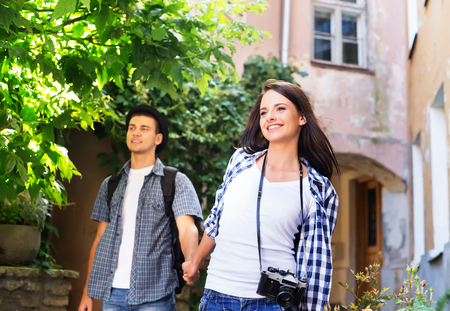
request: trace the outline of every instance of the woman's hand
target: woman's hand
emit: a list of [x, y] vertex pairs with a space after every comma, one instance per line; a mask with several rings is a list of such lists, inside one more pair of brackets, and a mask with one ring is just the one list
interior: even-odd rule
[[195, 265], [190, 262], [192, 261], [187, 261], [182, 264], [182, 268], [184, 273], [183, 278], [186, 282], [191, 283], [193, 283], [199, 279], [200, 275], [199, 269]]

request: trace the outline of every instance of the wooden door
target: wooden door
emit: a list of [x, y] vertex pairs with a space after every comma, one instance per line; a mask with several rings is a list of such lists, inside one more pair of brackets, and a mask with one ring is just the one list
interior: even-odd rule
[[[376, 262], [383, 266], [383, 240], [381, 222], [381, 184], [373, 179], [363, 179], [358, 182], [357, 190], [357, 213], [356, 217], [357, 223], [357, 235], [356, 239], [357, 243], [357, 272], [364, 271], [366, 266], [368, 267]], [[360, 294], [366, 290], [370, 289], [370, 285], [368, 285], [361, 288], [359, 294]], [[378, 274], [378, 291], [380, 288], [380, 274]]]

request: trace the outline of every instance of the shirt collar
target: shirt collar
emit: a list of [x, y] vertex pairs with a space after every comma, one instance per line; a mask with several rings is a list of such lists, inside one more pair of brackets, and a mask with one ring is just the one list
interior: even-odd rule
[[[152, 172], [156, 174], [157, 175], [162, 176], [164, 175], [163, 172], [164, 165], [163, 164], [159, 158], [156, 158], [156, 161], [152, 170]], [[119, 175], [126, 174], [127, 176], [129, 172], [131, 167], [131, 160], [128, 160], [122, 168], [118, 174]]]

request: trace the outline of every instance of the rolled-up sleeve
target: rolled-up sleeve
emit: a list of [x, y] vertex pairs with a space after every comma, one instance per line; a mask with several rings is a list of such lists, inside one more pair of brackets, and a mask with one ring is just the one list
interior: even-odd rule
[[94, 206], [91, 216], [91, 220], [106, 222], [110, 222], [110, 211], [109, 207], [107, 203], [107, 191], [108, 183], [110, 176], [103, 181], [103, 182], [98, 193]]
[[186, 175], [180, 172], [176, 173], [175, 186], [175, 193], [174, 200], [172, 206], [174, 213], [175, 218], [185, 215], [189, 215], [194, 217], [196, 223], [199, 223], [203, 220], [201, 208], [197, 194], [194, 187], [192, 183]]

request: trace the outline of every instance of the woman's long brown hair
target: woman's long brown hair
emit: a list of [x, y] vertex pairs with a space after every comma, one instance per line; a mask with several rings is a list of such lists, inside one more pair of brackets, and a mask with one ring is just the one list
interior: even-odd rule
[[273, 90], [287, 98], [295, 105], [297, 110], [305, 116], [307, 122], [303, 127], [300, 133], [298, 143], [298, 155], [306, 159], [314, 169], [324, 176], [330, 178], [333, 172], [333, 165], [339, 175], [340, 171], [339, 166], [331, 144], [320, 126], [308, 98], [299, 86], [287, 82], [270, 79], [263, 84], [263, 89], [251, 111], [245, 128], [242, 134], [241, 145], [246, 153], [252, 154], [258, 151], [261, 151], [268, 148], [269, 143], [262, 133], [260, 126], [260, 106], [262, 98], [267, 91]]

